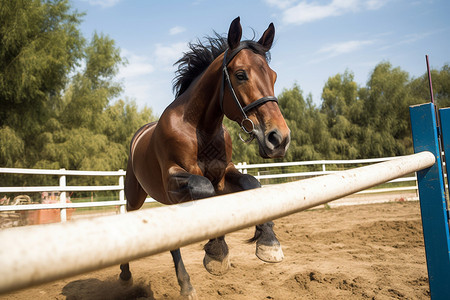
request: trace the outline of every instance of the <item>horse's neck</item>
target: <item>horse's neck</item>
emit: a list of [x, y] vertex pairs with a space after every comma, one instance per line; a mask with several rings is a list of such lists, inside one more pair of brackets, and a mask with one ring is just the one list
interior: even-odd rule
[[194, 81], [191, 88], [189, 88], [185, 96], [187, 97], [186, 108], [186, 113], [189, 119], [196, 127], [200, 131], [207, 134], [216, 134], [222, 131], [222, 123], [224, 115], [220, 107], [219, 100], [221, 77], [220, 68], [216, 68], [215, 66], [210, 66], [198, 79]]

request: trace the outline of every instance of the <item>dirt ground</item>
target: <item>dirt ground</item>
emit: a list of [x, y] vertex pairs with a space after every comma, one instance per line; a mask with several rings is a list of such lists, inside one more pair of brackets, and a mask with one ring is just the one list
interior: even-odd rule
[[[232, 264], [229, 273], [219, 277], [208, 274], [202, 264], [204, 243], [193, 244], [182, 249], [184, 261], [199, 299], [384, 299], [430, 299], [423, 239], [418, 202], [398, 202], [391, 203], [323, 208], [298, 213], [275, 221], [275, 229], [283, 248], [285, 260], [277, 264], [264, 263], [254, 256], [255, 245], [243, 242], [254, 234], [250, 228], [227, 235]], [[165, 253], [132, 262], [131, 267], [135, 283], [131, 286], [123, 286], [118, 282], [119, 266], [102, 270], [1, 296], [0, 299], [65, 299], [69, 300], [86, 299], [178, 299], [179, 290], [170, 253]]]

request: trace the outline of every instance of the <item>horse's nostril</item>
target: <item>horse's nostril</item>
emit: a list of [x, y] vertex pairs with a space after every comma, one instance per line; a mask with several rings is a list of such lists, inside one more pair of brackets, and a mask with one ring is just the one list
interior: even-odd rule
[[282, 137], [277, 130], [274, 130], [270, 132], [267, 137], [267, 141], [275, 148], [279, 147], [282, 141]]

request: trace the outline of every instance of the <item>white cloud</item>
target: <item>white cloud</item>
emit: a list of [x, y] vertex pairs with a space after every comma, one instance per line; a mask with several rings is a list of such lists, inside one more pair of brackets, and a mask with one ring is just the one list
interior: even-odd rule
[[360, 41], [356, 40], [352, 40], [354, 41], [350, 41], [344, 42], [331, 44], [323, 47], [318, 50], [317, 53], [320, 54], [328, 54], [334, 56], [336, 56], [356, 51], [362, 48], [367, 45], [373, 44], [375, 42], [372, 40], [362, 40]]
[[279, 9], [282, 10], [282, 19], [285, 24], [294, 24], [299, 25], [335, 16], [339, 16], [347, 13], [368, 10], [374, 10], [379, 9], [386, 4], [390, 0], [332, 0], [327, 4], [321, 4], [316, 1], [309, 1], [305, 0], [298, 2], [290, 0], [265, 0], [266, 3]]
[[383, 6], [389, 1], [387, 0], [368, 0], [366, 3], [366, 5], [367, 9], [371, 10], [375, 10], [379, 9]]
[[314, 2], [312, 3], [308, 3], [305, 1], [301, 2], [293, 7], [286, 9], [283, 14], [283, 20], [285, 23], [296, 24], [301, 24], [310, 22], [322, 19], [333, 16], [338, 16], [343, 14], [349, 11], [355, 10], [357, 2], [356, 0], [333, 0], [330, 4], [326, 5], [320, 5]]
[[169, 34], [171, 35], [175, 35], [183, 32], [186, 31], [186, 28], [180, 26], [176, 26], [174, 27], [169, 30]]
[[426, 38], [437, 33], [442, 30], [439, 30], [435, 32], [430, 32], [414, 33], [406, 35], [403, 39], [398, 42], [398, 44], [409, 44], [414, 43], [421, 40]]
[[358, 51], [364, 48], [364, 47], [375, 43], [375, 40], [353, 40], [349, 41], [331, 44], [321, 47], [315, 54], [318, 58], [309, 61], [309, 63], [318, 63], [331, 58], [341, 55], [347, 54]]
[[291, 4], [295, 2], [294, 0], [265, 0], [266, 3], [272, 6], [274, 6], [280, 9], [285, 9], [292, 5]]
[[179, 59], [187, 49], [187, 43], [176, 43], [167, 45], [161, 44], [156, 44], [155, 48], [147, 54], [141, 55], [127, 49], [122, 49], [121, 54], [128, 60], [128, 64], [119, 70], [118, 78], [123, 81], [124, 89], [124, 94], [135, 100], [140, 107], [146, 105], [153, 108], [154, 112], [160, 114], [164, 109], [173, 99], [171, 85], [175, 69], [172, 64]]
[[126, 58], [129, 63], [119, 69], [118, 78], [122, 80], [124, 85], [124, 94], [135, 100], [140, 107], [146, 106], [146, 101], [151, 93], [148, 82], [150, 81], [150, 78], [156, 69], [151, 62], [151, 58], [143, 55], [139, 55], [126, 49], [122, 49], [121, 52], [122, 56]]
[[83, 0], [89, 2], [89, 4], [95, 6], [97, 5], [102, 7], [103, 8], [111, 7], [119, 3], [122, 0]]
[[158, 62], [164, 65], [173, 65], [178, 59], [182, 57], [183, 52], [184, 52], [188, 50], [187, 45], [187, 43], [183, 42], [178, 42], [180, 43], [176, 43], [169, 45], [156, 44], [155, 55]]
[[122, 55], [128, 60], [128, 64], [122, 67], [119, 73], [119, 77], [127, 79], [128, 78], [136, 77], [151, 74], [156, 68], [150, 63], [151, 59], [146, 56], [138, 55], [132, 52], [122, 48]]
[[422, 40], [429, 37], [433, 35], [439, 34], [444, 30], [435, 30], [437, 31], [433, 31], [418, 33], [414, 33], [403, 36], [402, 36], [394, 41], [387, 44], [383, 47], [382, 47], [378, 50], [385, 50], [400, 46], [412, 44]]

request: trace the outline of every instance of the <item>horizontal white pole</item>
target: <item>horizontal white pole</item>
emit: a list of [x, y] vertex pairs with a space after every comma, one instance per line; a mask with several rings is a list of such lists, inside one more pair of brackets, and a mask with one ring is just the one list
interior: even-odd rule
[[64, 223], [5, 229], [0, 231], [0, 237], [3, 247], [0, 247], [0, 293], [2, 293], [91, 271], [181, 247], [193, 243], [205, 240], [307, 209], [351, 194], [431, 166], [437, 161], [431, 152], [422, 152], [381, 163], [305, 180], [271, 186], [263, 189], [258, 189], [165, 207], [142, 210], [121, 215], [102, 217]]

